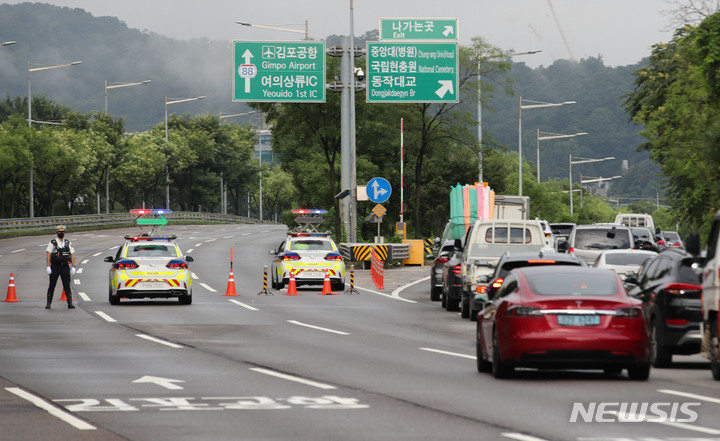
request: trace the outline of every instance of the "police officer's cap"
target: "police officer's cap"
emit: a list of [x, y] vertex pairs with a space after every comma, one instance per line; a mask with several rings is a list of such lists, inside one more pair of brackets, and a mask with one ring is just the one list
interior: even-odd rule
[[65, 225], [58, 225], [56, 229], [56, 232], [65, 232], [66, 230], [66, 229]]

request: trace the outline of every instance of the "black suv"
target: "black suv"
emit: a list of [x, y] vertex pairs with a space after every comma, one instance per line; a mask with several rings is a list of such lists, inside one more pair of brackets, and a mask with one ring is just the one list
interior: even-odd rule
[[682, 354], [687, 355], [700, 352], [701, 335], [700, 324], [702, 320], [701, 303], [701, 277], [693, 271], [692, 264], [698, 260], [683, 249], [671, 248], [660, 253], [646, 262], [635, 277], [630, 276], [624, 281], [628, 286], [630, 294], [642, 300], [647, 306], [652, 329], [651, 360], [654, 367], [665, 367], [671, 364], [673, 354]]
[[497, 290], [502, 284], [503, 280], [512, 269], [522, 267], [549, 265], [556, 265], [587, 266], [585, 262], [580, 258], [571, 253], [554, 253], [532, 252], [512, 253], [506, 252], [498, 262], [492, 275], [481, 276], [478, 287], [478, 291], [475, 295], [471, 305], [469, 318], [473, 321], [477, 320], [478, 312], [483, 309], [485, 303], [493, 299]]

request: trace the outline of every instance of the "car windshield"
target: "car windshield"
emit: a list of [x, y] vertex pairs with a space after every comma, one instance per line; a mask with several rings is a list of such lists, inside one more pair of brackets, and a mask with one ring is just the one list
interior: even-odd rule
[[679, 241], [680, 239], [680, 237], [678, 233], [676, 232], [662, 232], [662, 234], [665, 238], [667, 240], [675, 241]]
[[612, 229], [604, 228], [598, 228], [596, 229], [576, 229], [575, 236], [574, 248], [579, 249], [627, 249], [631, 248], [630, 243], [629, 230], [623, 229], [615, 229], [615, 235], [611, 234]]
[[497, 277], [501, 277], [504, 278], [512, 269], [522, 267], [527, 267], [549, 265], [560, 265], [577, 266], [581, 266], [581, 263], [578, 261], [563, 261], [545, 260], [537, 259], [539, 260], [531, 261], [525, 260], [512, 262], [508, 262], [502, 266], [502, 268], [498, 272]]
[[528, 278], [529, 287], [535, 294], [553, 296], [565, 296], [569, 295], [578, 296], [611, 296], [618, 293], [618, 286], [615, 278], [604, 274], [590, 274], [584, 271], [579, 274], [573, 274], [568, 272], [561, 275], [555, 274], [535, 274]]
[[634, 236], [644, 240], [650, 240], [652, 236], [652, 235], [649, 229], [645, 228], [632, 228], [633, 237]]
[[155, 244], [140, 244], [136, 245], [130, 245], [127, 249], [127, 257], [177, 257], [176, 249], [174, 246]]
[[[519, 244], [532, 242], [532, 236], [530, 230], [526, 228], [516, 227], [507, 228], [505, 227], [500, 227], [496, 228], [490, 228], [486, 231], [485, 240], [488, 243], [512, 243]], [[508, 237], [508, 229], [509, 231], [509, 240]]]
[[612, 265], [640, 265], [649, 257], [648, 254], [642, 253], [630, 252], [625, 253], [609, 253], [605, 255], [605, 260], [607, 264]]
[[303, 239], [291, 241], [290, 250], [299, 251], [332, 251], [333, 249], [331, 242], [325, 240]]

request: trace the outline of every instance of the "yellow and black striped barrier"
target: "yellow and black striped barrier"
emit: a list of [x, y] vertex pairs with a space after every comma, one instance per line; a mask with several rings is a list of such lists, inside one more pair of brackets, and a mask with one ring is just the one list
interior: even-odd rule
[[354, 265], [351, 265], [350, 270], [350, 288], [343, 293], [345, 294], [359, 294], [359, 293], [354, 287]]
[[371, 253], [373, 248], [377, 254], [380, 260], [384, 261], [388, 260], [388, 245], [375, 244], [377, 245], [357, 245], [352, 247], [352, 256], [351, 260], [355, 262], [369, 260], [371, 259]]
[[267, 266], [264, 266], [264, 268], [263, 289], [256, 295], [273, 295], [267, 288]]

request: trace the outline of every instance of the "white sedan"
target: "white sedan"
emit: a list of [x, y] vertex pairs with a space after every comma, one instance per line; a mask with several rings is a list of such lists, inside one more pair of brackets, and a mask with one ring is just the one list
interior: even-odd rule
[[612, 249], [610, 250], [604, 250], [596, 259], [592, 266], [600, 268], [604, 268], [614, 270], [624, 280], [629, 273], [636, 273], [644, 262], [648, 259], [657, 255], [654, 251], [626, 249]]

